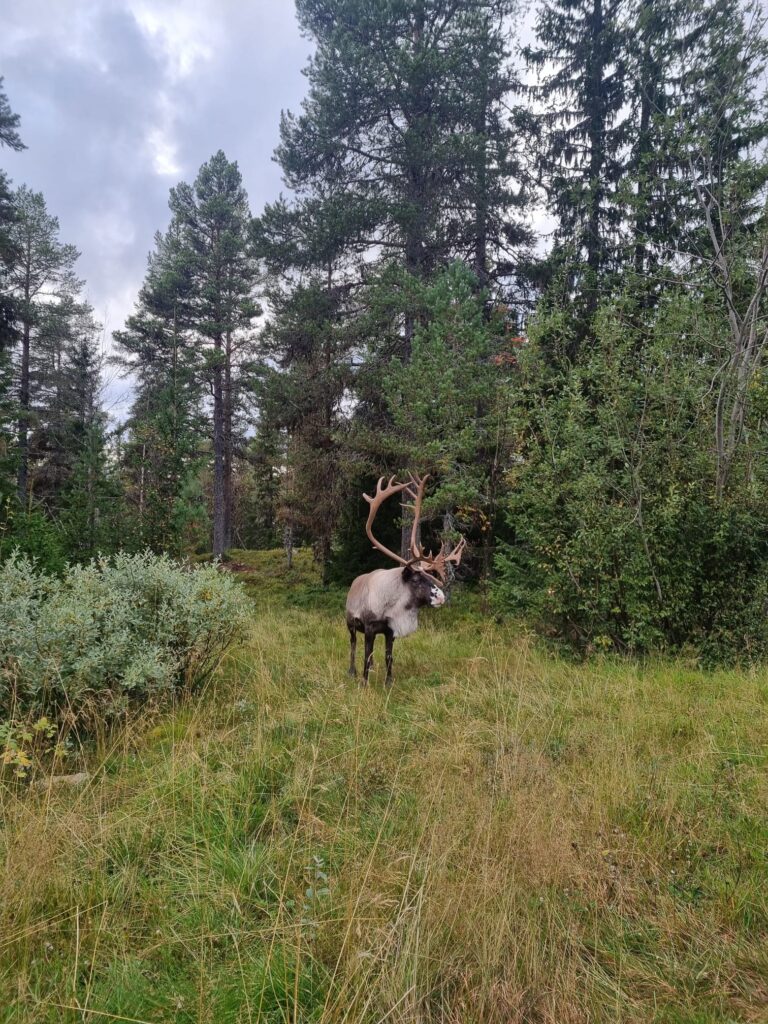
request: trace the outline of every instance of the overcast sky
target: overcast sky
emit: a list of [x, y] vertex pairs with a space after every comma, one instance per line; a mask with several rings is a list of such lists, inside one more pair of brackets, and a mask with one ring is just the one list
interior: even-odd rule
[[[302, 72], [312, 45], [298, 33], [292, 0], [25, 0], [3, 5], [0, 41], [0, 70], [12, 109], [21, 116], [20, 134], [28, 148], [20, 153], [0, 150], [0, 163], [17, 185], [24, 183], [45, 195], [49, 211], [59, 217], [62, 241], [74, 243], [81, 252], [79, 275], [87, 281], [87, 294], [108, 334], [122, 326], [142, 282], [155, 231], [168, 225], [168, 190], [181, 180], [192, 181], [200, 165], [220, 148], [240, 166], [254, 213], [280, 193], [280, 168], [273, 161], [281, 109], [297, 109], [307, 87]], [[124, 416], [126, 387], [112, 382], [105, 396], [113, 414]]]
[[[131, 311], [143, 278], [155, 231], [168, 226], [168, 190], [182, 180], [192, 182], [201, 164], [220, 148], [240, 166], [254, 214], [281, 191], [280, 170], [273, 160], [281, 109], [297, 110], [308, 86], [303, 74], [312, 45], [298, 33], [293, 0], [15, 0], [4, 0], [0, 38], [0, 71], [12, 110], [21, 116], [20, 134], [28, 148], [20, 153], [0, 149], [0, 163], [17, 185], [24, 183], [45, 195], [49, 211], [60, 219], [62, 241], [74, 243], [82, 253], [77, 269], [86, 282], [86, 294], [104, 328], [105, 344]], [[112, 415], [124, 418], [130, 397], [129, 385], [110, 373], [103, 400]]]

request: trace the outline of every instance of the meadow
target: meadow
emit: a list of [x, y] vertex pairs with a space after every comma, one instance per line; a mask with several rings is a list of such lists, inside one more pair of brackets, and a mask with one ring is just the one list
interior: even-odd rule
[[348, 678], [342, 590], [321, 590], [305, 551], [287, 573], [277, 552], [234, 554], [253, 605], [253, 628], [200, 693], [186, 695], [170, 712], [150, 709], [72, 753], [69, 770], [91, 773], [84, 787], [41, 787], [5, 776], [0, 788], [0, 1021], [15, 1024], [86, 1022], [332, 1024], [585, 1024], [589, 1022], [719, 1023], [768, 1021], [768, 675], [760, 670], [703, 672], [683, 661], [563, 660], [543, 648], [521, 625], [482, 614], [478, 595], [458, 587], [447, 609], [423, 613], [420, 632], [395, 646], [395, 688], [383, 688], [383, 648], [377, 646], [372, 686], [364, 691]]

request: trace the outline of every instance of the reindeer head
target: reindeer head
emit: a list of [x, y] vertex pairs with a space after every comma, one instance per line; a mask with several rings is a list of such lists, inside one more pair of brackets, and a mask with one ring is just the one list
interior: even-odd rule
[[[452, 564], [458, 566], [466, 543], [464, 537], [450, 554], [446, 554], [444, 542], [437, 554], [424, 551], [417, 541], [423, 498], [429, 474], [422, 477], [412, 474], [406, 483], [398, 483], [393, 475], [385, 486], [383, 476], [378, 480], [375, 496], [363, 495], [370, 507], [365, 531], [374, 546], [403, 567], [403, 578], [418, 594], [419, 603], [438, 607], [446, 601], [443, 591], [447, 578], [447, 565]], [[376, 539], [372, 531], [373, 523], [380, 506], [390, 497], [402, 493], [413, 503], [402, 502], [402, 507], [412, 510], [413, 518], [410, 546], [411, 559], [405, 559], [393, 552]]]

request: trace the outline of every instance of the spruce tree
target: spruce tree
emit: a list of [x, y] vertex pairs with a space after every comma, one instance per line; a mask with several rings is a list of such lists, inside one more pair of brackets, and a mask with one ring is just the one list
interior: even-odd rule
[[[30, 418], [28, 482], [29, 497], [33, 503], [44, 508], [55, 517], [60, 506], [62, 491], [67, 487], [79, 448], [80, 422], [96, 415], [101, 384], [101, 361], [97, 353], [99, 326], [95, 321], [91, 307], [69, 291], [60, 295], [57, 302], [41, 303], [37, 313], [34, 345], [30, 354]], [[89, 354], [88, 362], [79, 370], [73, 369], [82, 363], [85, 351]], [[86, 390], [88, 411], [86, 415]]]
[[245, 548], [270, 549], [279, 547], [282, 542], [279, 527], [279, 516], [283, 471], [286, 463], [285, 434], [275, 423], [276, 416], [260, 413], [253, 437], [248, 443], [248, 461], [249, 471], [243, 491], [242, 509], [237, 519]]
[[[690, 258], [689, 278], [721, 325], [721, 343], [705, 355], [711, 364], [711, 392], [717, 395], [714, 412], [715, 490], [719, 501], [725, 500], [744, 449], [756, 426], [759, 432], [761, 417], [751, 423], [751, 393], [763, 376], [768, 335], [765, 324], [768, 296], [768, 95], [765, 90], [765, 75], [768, 65], [767, 18], [760, 8], [748, 0], [713, 0], [702, 25], [699, 44], [683, 65], [686, 103], [680, 109], [678, 150], [688, 169], [687, 192], [691, 208], [684, 239]], [[752, 475], [748, 465], [741, 470]]]
[[[192, 282], [191, 266], [177, 225], [172, 225], [165, 235], [158, 233], [134, 314], [129, 317], [123, 330], [113, 333], [116, 351], [114, 362], [133, 378], [135, 391], [130, 414], [121, 432], [120, 459], [137, 542], [157, 550], [172, 550], [181, 555], [190, 534], [186, 527], [194, 481], [200, 470], [205, 427], [203, 415], [203, 383], [200, 373], [200, 353], [192, 332], [193, 326], [188, 317]], [[192, 518], [204, 522], [206, 517], [199, 508]]]
[[680, 241], [673, 197], [681, 174], [681, 168], [672, 142], [675, 104], [680, 96], [680, 54], [687, 44], [685, 25], [687, 14], [685, 0], [638, 0], [631, 16], [633, 47], [628, 51], [629, 77], [628, 100], [631, 107], [630, 124], [631, 138], [627, 169], [633, 193], [626, 198], [629, 209], [629, 237], [624, 259], [632, 262], [638, 283], [649, 297], [653, 294], [655, 271]]
[[392, 426], [386, 439], [394, 465], [403, 472], [414, 467], [435, 477], [425, 511], [433, 520], [432, 537], [449, 543], [456, 538], [456, 527], [477, 542], [481, 555], [481, 575], [485, 582], [491, 574], [494, 530], [503, 475], [512, 442], [508, 434], [509, 407], [514, 397], [515, 358], [508, 344], [509, 325], [499, 310], [490, 319], [477, 292], [475, 276], [458, 261], [423, 285], [419, 299], [423, 312], [415, 333], [409, 363], [394, 358], [382, 373], [383, 392]]
[[62, 367], [62, 392], [65, 397], [64, 408], [59, 410], [60, 423], [58, 439], [58, 451], [67, 453], [67, 473], [57, 496], [58, 515], [69, 558], [84, 562], [100, 553], [112, 551], [120, 545], [121, 538], [118, 534], [120, 490], [109, 463], [107, 447], [107, 418], [100, 404], [102, 360], [96, 336], [83, 333], [67, 346]]
[[284, 485], [280, 499], [281, 517], [312, 542], [327, 579], [333, 534], [338, 520], [346, 478], [346, 457], [341, 400], [353, 381], [352, 354], [356, 339], [350, 308], [358, 269], [354, 248], [349, 252], [351, 222], [345, 212], [343, 197], [319, 195], [288, 206], [283, 200], [269, 205], [252, 227], [257, 250], [266, 267], [268, 284], [266, 296], [272, 314], [261, 339], [262, 366], [256, 389], [264, 438], [283, 431], [286, 438]]
[[347, 450], [345, 444], [341, 401], [351, 381], [350, 338], [344, 315], [346, 291], [314, 276], [292, 290], [268, 294], [273, 316], [262, 338], [262, 352], [268, 361], [263, 365], [257, 390], [264, 426], [284, 431], [287, 436], [285, 481], [291, 485], [282, 494], [283, 517], [312, 542], [326, 581], [330, 564], [331, 544], [345, 492]]
[[546, 195], [548, 208], [556, 218], [555, 251], [550, 261], [550, 278], [559, 280], [560, 300], [572, 298], [575, 302], [575, 324], [566, 354], [575, 357], [601, 296], [609, 291], [620, 263], [623, 210], [619, 189], [626, 166], [627, 117], [624, 109], [627, 97], [627, 43], [623, 23], [627, 13], [627, 0], [544, 0], [536, 18], [536, 43], [524, 51], [529, 64], [540, 72], [538, 84], [530, 88], [536, 108], [531, 114], [537, 153], [538, 173]]
[[[646, 295], [658, 298], [663, 283], [679, 272], [682, 260], [710, 245], [695, 185], [704, 177], [722, 195], [734, 175], [744, 171], [744, 158], [749, 152], [751, 160], [766, 135], [766, 117], [760, 94], [766, 47], [759, 8], [747, 0], [710, 0], [702, 5], [680, 0], [637, 0], [630, 13], [632, 47], [628, 50], [629, 85], [628, 154], [627, 172], [632, 191], [625, 189], [627, 232], [626, 263], [633, 262], [637, 276], [645, 282]], [[760, 189], [760, 159], [754, 167], [753, 188]]]

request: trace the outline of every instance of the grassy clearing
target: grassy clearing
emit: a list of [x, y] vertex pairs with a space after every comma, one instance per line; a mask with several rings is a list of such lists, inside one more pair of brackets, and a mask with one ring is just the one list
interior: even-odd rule
[[80, 1021], [223, 1022], [532, 1022], [653, 1021], [686, 1024], [768, 1020], [768, 776], [768, 683], [764, 674], [702, 673], [670, 663], [641, 667], [605, 661], [578, 667], [546, 656], [515, 626], [498, 626], [470, 611], [471, 596], [458, 594], [451, 608], [425, 616], [420, 633], [395, 647], [395, 688], [389, 695], [382, 688], [383, 651], [377, 649], [374, 686], [361, 692], [345, 677], [347, 646], [339, 593], [321, 594], [304, 558], [287, 581], [275, 556], [237, 554], [254, 569], [246, 581], [256, 607], [251, 640], [233, 655], [206, 692], [165, 717], [141, 720], [88, 755], [94, 778], [85, 789], [34, 794], [15, 784], [0, 788], [0, 1020], [22, 1024]]

